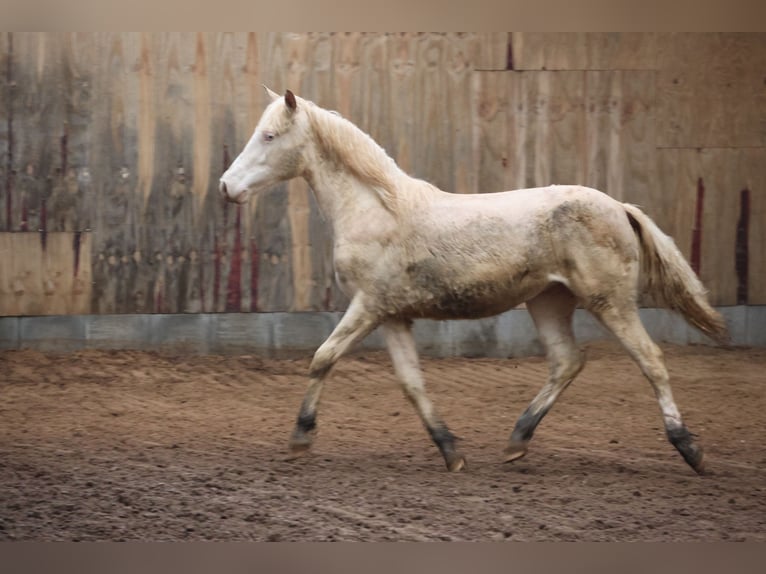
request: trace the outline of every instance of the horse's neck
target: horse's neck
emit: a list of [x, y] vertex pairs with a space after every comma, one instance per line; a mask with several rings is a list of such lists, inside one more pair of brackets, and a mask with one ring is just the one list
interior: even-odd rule
[[393, 221], [393, 215], [383, 204], [377, 192], [367, 184], [362, 182], [350, 172], [321, 160], [312, 163], [312, 170], [305, 174], [305, 178], [313, 190], [320, 209], [326, 219], [330, 222], [336, 240], [358, 235], [365, 227], [384, 225]]

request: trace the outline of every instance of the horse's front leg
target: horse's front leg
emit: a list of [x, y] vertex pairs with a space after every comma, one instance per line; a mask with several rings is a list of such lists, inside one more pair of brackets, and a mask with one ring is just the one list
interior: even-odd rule
[[410, 323], [402, 321], [390, 321], [383, 324], [386, 342], [397, 376], [401, 382], [406, 396], [415, 407], [422, 421], [444, 458], [447, 468], [451, 471], [458, 471], [464, 468], [466, 459], [455, 450], [455, 438], [446, 425], [438, 416], [429, 398], [427, 397], [414, 339], [412, 335]]
[[357, 294], [352, 300], [346, 312], [341, 320], [328, 338], [318, 349], [315, 353], [311, 363], [309, 372], [310, 382], [302, 402], [296, 424], [289, 443], [290, 449], [295, 457], [310, 449], [316, 427], [316, 413], [324, 381], [334, 365], [349, 349], [372, 331], [378, 324], [376, 317], [365, 309], [361, 294]]

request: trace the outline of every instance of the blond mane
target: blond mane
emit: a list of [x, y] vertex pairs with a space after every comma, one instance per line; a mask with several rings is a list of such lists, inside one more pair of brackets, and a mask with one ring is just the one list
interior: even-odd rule
[[311, 102], [306, 102], [305, 110], [318, 145], [328, 160], [344, 166], [362, 182], [368, 184], [378, 195], [384, 207], [393, 213], [396, 213], [398, 179], [405, 175], [390, 156], [369, 136], [351, 122], [339, 115], [324, 109]]

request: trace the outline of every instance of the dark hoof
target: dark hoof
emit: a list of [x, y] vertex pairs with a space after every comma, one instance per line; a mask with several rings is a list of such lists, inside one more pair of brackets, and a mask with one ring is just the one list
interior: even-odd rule
[[292, 458], [300, 457], [310, 450], [313, 442], [313, 433], [308, 433], [296, 427], [291, 437], [289, 443], [289, 447]]
[[527, 452], [527, 442], [512, 442], [505, 448], [503, 452], [504, 456], [503, 461], [504, 463], [508, 463], [523, 457]]
[[703, 449], [695, 443], [693, 436], [686, 427], [681, 427], [674, 429], [668, 429], [667, 432], [668, 439], [679, 452], [687, 463], [699, 475], [705, 474], [705, 459]]
[[704, 453], [701, 453], [698, 462], [692, 467], [697, 473], [698, 475], [702, 476], [710, 474], [710, 472], [706, 470]]

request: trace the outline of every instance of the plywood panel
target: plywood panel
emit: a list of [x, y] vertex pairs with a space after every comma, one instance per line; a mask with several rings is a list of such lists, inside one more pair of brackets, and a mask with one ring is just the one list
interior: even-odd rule
[[[480, 168], [480, 188], [485, 191], [487, 184], [496, 190], [543, 186], [551, 184], [581, 184], [598, 188], [621, 200], [637, 201], [654, 185], [654, 174], [653, 73], [644, 71], [622, 72], [571, 72], [476, 72], [479, 93], [476, 111], [478, 132], [475, 142]], [[497, 149], [499, 144], [505, 146], [504, 152]]]
[[142, 234], [145, 199], [149, 195], [154, 169], [154, 121], [149, 37], [143, 34], [104, 33], [96, 36], [96, 61], [93, 67], [93, 102], [94, 128], [91, 137], [91, 158], [88, 166], [93, 189], [97, 190], [93, 221], [93, 272], [95, 284], [92, 294], [92, 308], [95, 313], [150, 312], [152, 308], [153, 255]]
[[766, 181], [763, 167], [766, 161], [766, 150], [744, 149], [670, 149], [658, 151], [659, 178], [665, 197], [654, 199], [651, 203], [656, 207], [647, 210], [666, 232], [674, 236], [676, 243], [687, 258], [692, 260], [692, 244], [696, 205], [701, 194], [703, 199], [699, 272], [700, 277], [710, 292], [710, 298], [716, 305], [732, 305], [737, 303], [738, 279], [736, 260], [737, 230], [741, 212], [740, 201], [742, 189], [750, 190], [750, 221], [748, 243], [748, 303], [764, 301], [763, 281], [765, 270], [763, 261], [764, 239], [762, 214]]
[[766, 91], [764, 87], [764, 71], [766, 67], [766, 34], [736, 34], [732, 33], [680, 34], [659, 35], [657, 90], [658, 114], [657, 123], [658, 145], [662, 147], [740, 147], [766, 146]]
[[514, 70], [635, 70], [652, 69], [656, 68], [657, 38], [655, 33], [585, 33], [517, 32], [511, 35]]
[[4, 269], [0, 277], [0, 316], [28, 315], [75, 314], [89, 313], [90, 308], [91, 271], [90, 250], [90, 234], [78, 232], [1, 232], [0, 237], [0, 256]]
[[501, 70], [512, 69], [508, 66], [513, 64], [512, 59], [509, 62], [509, 44], [511, 40], [512, 33], [508, 32], [486, 32], [478, 34], [479, 51], [478, 56], [473, 62], [476, 70]]
[[510, 117], [512, 122], [508, 128], [519, 137], [508, 137], [509, 179], [506, 183], [506, 188], [534, 187], [555, 184], [585, 184], [587, 180], [586, 173], [584, 97], [585, 99], [585, 76], [583, 72], [507, 72]]

